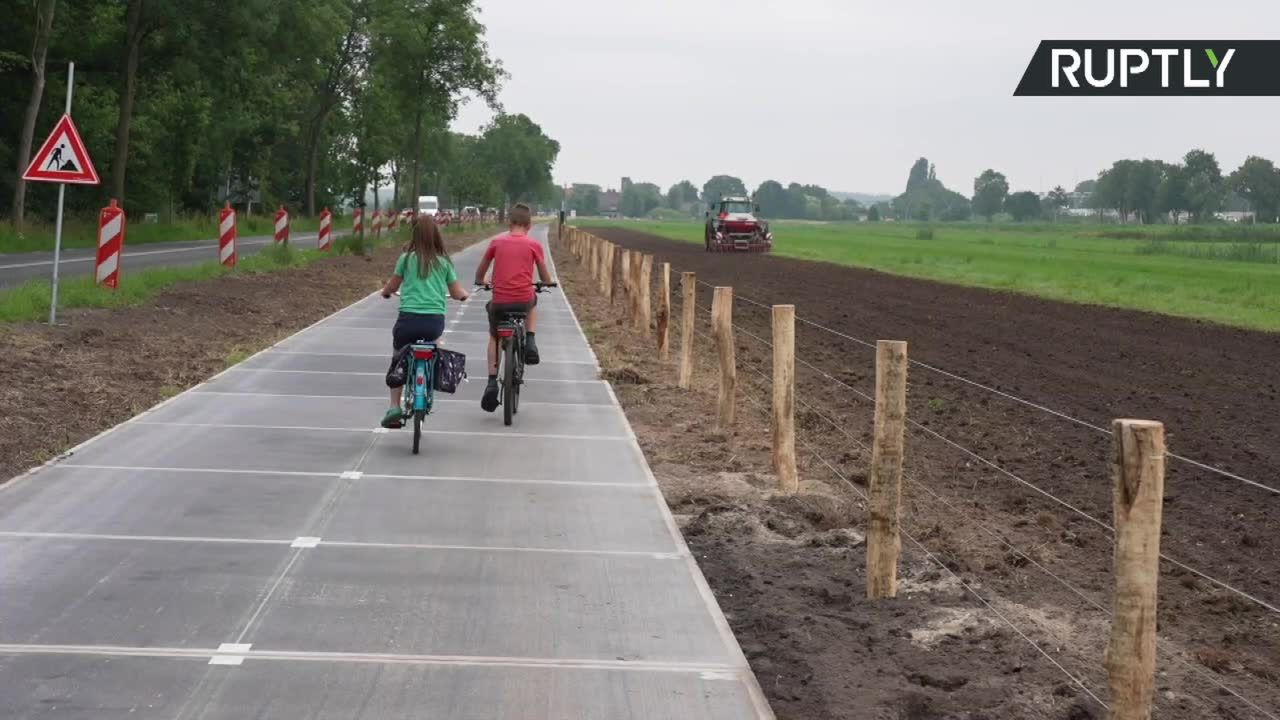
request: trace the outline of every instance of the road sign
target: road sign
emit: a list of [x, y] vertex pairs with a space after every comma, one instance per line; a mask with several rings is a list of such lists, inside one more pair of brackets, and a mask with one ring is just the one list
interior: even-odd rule
[[100, 179], [70, 115], [64, 114], [27, 169], [22, 178], [27, 181], [90, 185], [100, 184]]

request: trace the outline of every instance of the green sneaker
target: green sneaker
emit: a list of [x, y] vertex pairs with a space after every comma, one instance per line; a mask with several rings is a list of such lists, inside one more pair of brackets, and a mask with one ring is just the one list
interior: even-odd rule
[[403, 421], [404, 415], [403, 410], [399, 407], [389, 408], [381, 422], [381, 427], [389, 429], [399, 429], [403, 427]]

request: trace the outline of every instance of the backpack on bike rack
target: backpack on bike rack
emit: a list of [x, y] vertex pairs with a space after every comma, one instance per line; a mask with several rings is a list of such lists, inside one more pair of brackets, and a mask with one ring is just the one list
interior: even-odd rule
[[462, 353], [438, 347], [436, 353], [436, 367], [433, 382], [436, 391], [452, 394], [456, 392], [460, 384], [467, 379], [466, 366], [466, 356]]

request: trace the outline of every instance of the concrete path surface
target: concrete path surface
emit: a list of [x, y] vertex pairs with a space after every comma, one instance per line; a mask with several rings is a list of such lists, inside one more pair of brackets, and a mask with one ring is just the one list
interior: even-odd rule
[[[482, 301], [451, 305], [445, 344], [468, 355], [472, 380], [455, 396], [443, 396], [426, 423], [422, 456], [411, 455], [409, 433], [376, 428], [387, 401], [383, 383], [396, 304], [371, 296], [255, 356], [240, 365], [77, 448], [70, 456], [0, 488], [0, 717], [93, 720], [296, 718], [453, 720], [544, 719], [636, 720], [772, 718], [772, 714], [669, 512], [626, 420], [564, 296], [554, 292], [540, 296], [542, 365], [531, 367], [514, 427], [479, 409], [486, 328]], [[480, 254], [477, 247], [457, 256], [460, 275], [469, 280]]]

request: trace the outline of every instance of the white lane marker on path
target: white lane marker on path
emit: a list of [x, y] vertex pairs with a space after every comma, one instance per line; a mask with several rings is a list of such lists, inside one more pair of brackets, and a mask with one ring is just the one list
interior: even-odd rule
[[212, 665], [235, 666], [241, 665], [246, 658], [251, 648], [251, 644], [239, 643], [222, 643], [207, 664]]

